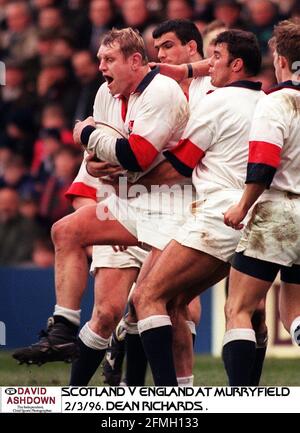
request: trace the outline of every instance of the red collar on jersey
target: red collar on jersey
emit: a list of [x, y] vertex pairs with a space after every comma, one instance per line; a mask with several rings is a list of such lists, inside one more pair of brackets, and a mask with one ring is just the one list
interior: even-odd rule
[[[292, 81], [293, 80], [289, 80], [284, 82], [279, 83], [275, 86], [271, 87], [270, 89], [265, 92], [268, 94], [269, 94], [274, 92], [285, 88], [289, 88], [293, 89], [300, 90], [300, 82]], [[296, 84], [297, 83], [299, 84]]]

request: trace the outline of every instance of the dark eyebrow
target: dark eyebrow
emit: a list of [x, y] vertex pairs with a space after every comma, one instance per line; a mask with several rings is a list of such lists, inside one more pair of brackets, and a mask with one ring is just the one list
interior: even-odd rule
[[161, 44], [155, 45], [154, 43], [154, 47], [158, 49], [161, 47], [162, 47], [168, 43], [171, 43], [169, 42], [173, 43], [173, 41], [171, 40], [167, 40], [165, 41]]

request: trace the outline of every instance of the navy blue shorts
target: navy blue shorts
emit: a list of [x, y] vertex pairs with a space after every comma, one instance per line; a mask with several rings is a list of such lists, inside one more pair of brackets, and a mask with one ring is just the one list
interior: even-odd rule
[[234, 255], [232, 263], [232, 267], [240, 272], [259, 279], [266, 281], [273, 282], [275, 279], [278, 272], [280, 271], [281, 281], [292, 284], [300, 284], [300, 265], [295, 264], [290, 267], [250, 257], [244, 255], [242, 251]]

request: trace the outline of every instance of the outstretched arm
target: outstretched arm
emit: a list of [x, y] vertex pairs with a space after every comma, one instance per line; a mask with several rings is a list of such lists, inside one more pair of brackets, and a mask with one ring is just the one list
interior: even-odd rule
[[208, 75], [209, 65], [209, 59], [205, 59], [189, 64], [173, 65], [165, 63], [152, 63], [151, 66], [159, 66], [159, 72], [163, 75], [169, 76], [178, 82], [180, 82], [185, 79], [194, 77], [195, 78]]

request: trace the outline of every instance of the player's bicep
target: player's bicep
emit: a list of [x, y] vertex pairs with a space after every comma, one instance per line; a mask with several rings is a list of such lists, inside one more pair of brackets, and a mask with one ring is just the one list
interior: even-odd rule
[[280, 165], [282, 148], [285, 140], [285, 128], [280, 120], [273, 118], [262, 116], [254, 119], [250, 135], [246, 183], [265, 183], [268, 188], [271, 184], [277, 169]]
[[209, 126], [201, 121], [196, 117], [192, 116], [189, 121], [186, 127], [182, 138], [177, 145], [171, 150], [163, 153], [177, 171], [184, 176], [188, 177], [192, 175], [192, 171], [204, 156], [206, 151], [213, 144], [213, 133]]

